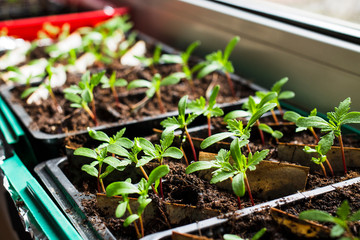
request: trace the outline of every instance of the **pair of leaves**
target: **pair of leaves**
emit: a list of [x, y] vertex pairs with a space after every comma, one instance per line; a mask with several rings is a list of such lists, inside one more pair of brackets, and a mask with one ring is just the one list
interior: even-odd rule
[[188, 109], [198, 115], [204, 114], [203, 115], [209, 117], [215, 117], [222, 116], [224, 113], [222, 109], [216, 106], [216, 98], [218, 94], [220, 87], [219, 85], [216, 85], [213, 90], [209, 98], [208, 105], [206, 105], [206, 101], [204, 97], [201, 96], [201, 97], [193, 101], [188, 104]]
[[113, 71], [111, 76], [108, 79], [105, 75], [101, 80], [102, 86], [102, 88], [108, 88], [123, 87], [127, 85], [127, 81], [125, 79], [121, 78], [116, 79], [116, 71]]

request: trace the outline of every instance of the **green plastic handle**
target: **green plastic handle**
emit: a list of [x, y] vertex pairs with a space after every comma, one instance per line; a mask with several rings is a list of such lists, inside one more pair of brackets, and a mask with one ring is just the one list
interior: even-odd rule
[[1, 97], [0, 98], [0, 130], [3, 134], [8, 144], [14, 144], [19, 141], [19, 137], [24, 135], [24, 133], [22, 129], [17, 120], [7, 105]]

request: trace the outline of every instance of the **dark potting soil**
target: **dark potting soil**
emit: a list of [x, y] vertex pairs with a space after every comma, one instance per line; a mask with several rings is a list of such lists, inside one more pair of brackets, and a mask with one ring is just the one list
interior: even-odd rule
[[[223, 234], [227, 233], [231, 234], [235, 234], [245, 238], [251, 238], [258, 231], [265, 226], [267, 230], [265, 234], [261, 239], [304, 239], [304, 237], [297, 236], [292, 233], [285, 227], [281, 226], [274, 221], [271, 216], [269, 210], [263, 210], [263, 211], [255, 213], [242, 217], [233, 215], [228, 222], [220, 227], [203, 231], [203, 234], [216, 239], [222, 239]], [[314, 209], [325, 211], [334, 216], [336, 215], [336, 210], [344, 200], [348, 200], [350, 206], [353, 213], [360, 209], [360, 184], [355, 184], [350, 186], [342, 188], [338, 188], [334, 191], [318, 196], [312, 197], [280, 206], [279, 209], [293, 215], [298, 216], [300, 212], [307, 210]], [[350, 229], [355, 236], [359, 236], [360, 230], [360, 223], [358, 222], [350, 225]], [[322, 223], [330, 228], [334, 225]]]
[[[53, 134], [72, 132], [86, 129], [88, 127], [94, 127], [95, 125], [93, 121], [84, 110], [71, 108], [70, 102], [63, 97], [63, 88], [54, 89], [57, 101], [62, 108], [64, 113], [60, 113], [54, 110], [53, 102], [50, 99], [43, 101], [41, 105], [32, 104], [27, 105], [24, 100], [20, 99], [20, 95], [24, 90], [24, 86], [13, 90], [13, 101], [22, 105], [30, 116], [32, 120], [30, 126], [32, 130]], [[125, 88], [117, 88], [119, 95], [120, 106], [116, 105], [110, 89], [102, 89], [99, 85], [94, 92], [96, 104], [96, 111], [99, 125], [104, 125], [114, 123], [120, 124], [134, 120], [140, 120], [145, 117], [152, 116], [157, 116], [161, 114], [159, 108], [157, 98], [153, 98], [137, 111], [131, 111], [130, 107], [142, 100], [145, 96], [145, 91], [138, 89], [125, 94]], [[217, 99], [218, 103], [231, 102], [249, 96], [255, 92], [246, 86], [235, 83], [237, 95], [236, 100], [232, 97], [225, 78], [222, 74], [214, 73], [204, 78], [194, 80], [194, 88], [187, 80], [183, 80], [178, 84], [174, 86], [162, 87], [162, 99], [166, 112], [177, 111], [178, 100], [185, 95], [188, 95], [191, 100], [204, 96], [209, 84], [214, 80], [221, 87], [219, 95]], [[118, 72], [117, 77], [126, 79], [130, 81], [141, 78], [150, 79], [152, 75], [150, 69], [126, 68]], [[162, 65], [157, 67], [157, 71], [165, 76], [169, 73], [181, 71], [181, 65], [171, 64], [173, 65]], [[76, 83], [80, 80], [80, 75], [68, 74], [69, 78], [64, 88]], [[113, 70], [107, 69], [107, 73], [109, 76]]]

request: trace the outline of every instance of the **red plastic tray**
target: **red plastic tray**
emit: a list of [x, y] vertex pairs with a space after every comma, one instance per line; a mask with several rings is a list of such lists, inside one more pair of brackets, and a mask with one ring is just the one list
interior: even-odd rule
[[9, 36], [17, 37], [22, 38], [26, 40], [33, 40], [37, 38], [37, 32], [42, 29], [42, 27], [45, 22], [49, 22], [53, 25], [61, 27], [65, 23], [70, 23], [70, 32], [80, 27], [87, 26], [93, 26], [100, 22], [104, 21], [114, 16], [118, 15], [122, 15], [128, 12], [128, 8], [122, 7], [124, 8], [117, 8], [100, 10], [77, 13], [65, 14], [49, 16], [29, 18], [13, 20], [0, 21], [0, 30], [6, 28]]

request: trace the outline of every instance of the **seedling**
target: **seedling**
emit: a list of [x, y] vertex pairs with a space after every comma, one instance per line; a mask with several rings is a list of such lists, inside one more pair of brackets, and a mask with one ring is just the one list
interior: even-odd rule
[[222, 109], [216, 106], [216, 98], [218, 94], [220, 88], [218, 84], [213, 90], [211, 94], [207, 105], [206, 102], [205, 98], [201, 96], [200, 98], [193, 101], [188, 104], [188, 108], [193, 112], [198, 115], [203, 115], [207, 117], [208, 129], [208, 136], [211, 136], [211, 117], [215, 117], [222, 116], [224, 113]]
[[179, 55], [165, 54], [161, 55], [160, 60], [161, 62], [168, 63], [177, 63], [182, 65], [182, 70], [186, 75], [186, 79], [190, 81], [191, 86], [193, 87], [192, 74], [198, 69], [196, 68], [190, 68], [188, 62], [190, 58], [193, 51], [200, 45], [200, 41], [195, 41], [188, 46], [185, 52], [181, 53], [179, 57]]
[[[94, 74], [90, 77], [90, 72], [86, 72], [82, 77], [80, 82], [76, 85], [72, 85], [72, 86], [64, 90], [65, 98], [71, 102], [72, 102], [71, 107], [78, 108], [83, 108], [89, 115], [93, 120], [96, 126], [98, 125], [96, 113], [95, 101], [93, 92], [95, 87], [99, 84], [105, 73], [103, 70], [102, 72]], [[89, 102], [91, 105], [92, 110], [88, 107]]]
[[[295, 95], [296, 94], [292, 91], [281, 91], [282, 86], [286, 83], [288, 82], [288, 78], [286, 77], [278, 81], [272, 86], [271, 91], [277, 93], [277, 97], [270, 101], [276, 103], [281, 115], [283, 116], [283, 114], [284, 114], [279, 101], [285, 99], [289, 99], [294, 97]], [[271, 111], [275, 122], [278, 126], [279, 123], [275, 113], [272, 109]], [[263, 96], [267, 94], [264, 92], [259, 91], [255, 93], [257, 94], [256, 95], [261, 98]]]
[[[188, 127], [190, 123], [194, 121], [198, 115], [194, 113], [190, 113], [186, 118], [185, 113], [187, 106], [188, 95], [184, 95], [179, 101], [178, 106], [178, 117], [170, 117], [164, 120], [160, 123], [165, 129], [165, 131], [174, 131], [177, 129], [182, 129], [183, 133], [182, 132], [180, 148], [182, 151], [182, 144], [183, 134], [185, 133], [187, 138], [189, 141], [192, 150], [194, 161], [197, 161], [197, 157], [196, 153], [195, 148], [190, 135], [187, 128]], [[187, 159], [185, 153], [184, 155], [185, 161]], [[188, 161], [187, 164], [188, 166]]]
[[197, 75], [197, 78], [202, 78], [211, 73], [214, 71], [221, 71], [225, 73], [232, 95], [235, 99], [235, 90], [232, 81], [229, 74], [234, 72], [234, 69], [232, 64], [229, 60], [230, 55], [232, 52], [237, 43], [238, 43], [240, 39], [237, 35], [236, 37], [232, 38], [228, 44], [223, 52], [220, 50], [217, 51], [207, 55], [206, 58], [205, 64], [201, 63], [200, 67], [201, 66], [203, 66], [199, 71]]
[[117, 90], [116, 92], [116, 87], [123, 87], [127, 85], [127, 81], [126, 80], [121, 78], [119, 79], [116, 78], [116, 71], [113, 71], [111, 76], [109, 77], [111, 78], [104, 77], [101, 79], [102, 87], [103, 88], [110, 88], [114, 98], [117, 106], [120, 107], [120, 103], [118, 97]]
[[[254, 98], [251, 95], [248, 99], [248, 100], [243, 106], [244, 109], [247, 109], [247, 112], [242, 110], [236, 110], [229, 113], [225, 116], [224, 121], [228, 121], [226, 120], [231, 119], [242, 117], [251, 116], [252, 119], [255, 114], [255, 121], [258, 128], [260, 124], [259, 118], [265, 113], [273, 109], [276, 105], [277, 104], [272, 102], [277, 96], [278, 95], [274, 92], [268, 92], [268, 93], [262, 96], [259, 103], [256, 103]], [[259, 128], [259, 131], [261, 139], [263, 146], [265, 143], [264, 136], [262, 130]]]
[[[232, 188], [235, 194], [238, 198], [238, 203], [240, 210], [241, 208], [240, 197], [245, 196], [245, 186], [249, 195], [252, 205], [255, 205], [251, 192], [250, 186], [247, 177], [246, 172], [248, 169], [252, 171], [256, 169], [256, 165], [260, 163], [267, 155], [269, 151], [268, 149], [257, 152], [256, 151], [254, 155], [250, 152], [247, 158], [241, 151], [241, 148], [248, 144], [250, 142], [247, 140], [241, 140], [237, 138], [232, 141], [230, 148], [230, 152], [221, 148], [215, 160], [211, 161], [203, 161], [195, 162], [189, 165], [186, 170], [186, 173], [189, 174], [196, 171], [208, 169], [217, 169], [212, 172], [213, 175], [210, 183], [216, 183], [221, 182], [227, 179], [230, 179], [232, 183]], [[230, 153], [232, 157], [233, 163], [230, 163]]]
[[[236, 235], [232, 234], [226, 234], [223, 236], [224, 240], [248, 240], [250, 239], [244, 239]], [[259, 230], [250, 240], [258, 240], [259, 239], [264, 235], [267, 230], [266, 228], [263, 228]]]
[[[244, 127], [242, 122], [235, 119], [236, 118], [249, 116], [250, 113], [246, 111], [240, 110], [233, 111], [229, 113], [224, 117], [224, 121], [229, 125], [227, 127], [230, 132], [226, 132], [215, 134], [207, 138], [201, 143], [200, 148], [204, 149], [210, 146], [215, 143], [223, 140], [230, 137], [234, 136], [240, 138], [241, 140], [245, 140], [250, 138], [251, 127], [257, 122], [259, 126], [258, 120], [263, 114], [267, 112], [271, 109], [277, 105], [274, 103], [269, 103], [268, 100], [274, 98], [276, 94], [271, 92], [267, 96], [263, 98], [259, 104], [256, 104], [254, 100], [250, 95], [248, 107], [252, 114], [245, 128]], [[251, 148], [248, 147], [249, 153]]]
[[[106, 194], [109, 198], [117, 195], [121, 195], [123, 199], [120, 201], [115, 213], [116, 217], [121, 218], [128, 210], [129, 215], [124, 222], [124, 227], [128, 226], [133, 222], [137, 233], [138, 238], [144, 237], [143, 213], [145, 209], [152, 200], [148, 197], [148, 190], [152, 184], [156, 183], [170, 171], [169, 167], [166, 165], [161, 165], [154, 169], [150, 174], [148, 181], [143, 178], [141, 180], [137, 185], [132, 185], [130, 181], [116, 182], [110, 184], [106, 189]], [[130, 205], [130, 201], [128, 197], [129, 194], [138, 194], [139, 196], [137, 200], [139, 204], [136, 213], [133, 212]], [[140, 226], [140, 231], [136, 221], [138, 219]]]
[[320, 167], [321, 167], [325, 177], [327, 177], [327, 175], [323, 162], [326, 162], [331, 172], [332, 176], [334, 176], [334, 173], [332, 168], [326, 156], [326, 153], [330, 150], [331, 146], [326, 146], [326, 144], [322, 145], [320, 141], [319, 144], [314, 148], [308, 147], [310, 146], [305, 146], [303, 150], [305, 150], [303, 151], [310, 154], [313, 153], [317, 153], [318, 155], [318, 157], [312, 157], [311, 161], [315, 163], [316, 164], [320, 165]]
[[299, 218], [302, 219], [311, 220], [321, 222], [326, 222], [335, 224], [332, 228], [330, 233], [330, 237], [334, 238], [338, 238], [344, 240], [359, 240], [360, 236], [358, 237], [354, 236], [350, 228], [350, 223], [355, 222], [360, 220], [360, 210], [352, 214], [351, 215], [349, 203], [345, 199], [338, 208], [336, 212], [336, 217], [331, 215], [325, 211], [315, 210], [310, 210], [304, 211], [299, 214]]
[[[142, 150], [143, 150], [140, 144], [140, 138], [134, 138], [134, 142], [130, 150], [129, 150], [118, 144], [114, 144], [110, 145], [107, 147], [109, 152], [117, 155], [123, 157], [126, 162], [128, 166], [132, 163], [133, 163], [139, 168], [146, 179], [147, 181], [149, 178], [143, 167], [146, 163], [143, 159], [140, 163], [139, 159], [139, 155]], [[158, 195], [158, 193], [155, 188], [153, 188], [154, 193]]]
[[271, 134], [272, 137], [275, 138], [277, 143], [279, 142], [279, 139], [283, 137], [283, 133], [277, 130], [274, 130], [269, 126], [265, 124], [261, 123], [258, 127], [259, 127], [259, 129], [270, 134]]
[[138, 79], [133, 81], [129, 83], [127, 88], [130, 90], [136, 88], [149, 88], [146, 92], [146, 97], [131, 108], [133, 108], [133, 110], [138, 108], [143, 105], [150, 99], [155, 95], [156, 95], [161, 113], [165, 113], [165, 109], [161, 99], [161, 87], [163, 86], [167, 86], [176, 84], [180, 82], [181, 78], [185, 77], [185, 74], [181, 72], [176, 72], [164, 78], [163, 79], [159, 73], [158, 75], [158, 73], [154, 75], [151, 81], [150, 81], [143, 79]]
[[139, 56], [135, 56], [142, 64], [143, 66], [148, 67], [149, 67], [154, 75], [156, 72], [155, 65], [158, 65], [160, 62], [161, 53], [162, 49], [161, 45], [156, 45], [153, 54], [153, 56], [148, 58], [146, 57]]
[[[145, 154], [145, 156], [140, 159], [138, 164], [140, 165], [144, 165], [153, 160], [157, 160], [161, 166], [162, 164], [163, 166], [163, 161], [164, 157], [167, 157], [176, 159], [180, 159], [184, 156], [181, 150], [175, 147], [171, 147], [174, 137], [174, 132], [172, 131], [163, 131], [160, 142], [160, 145], [156, 144], [155, 143], [155, 147], [151, 142], [144, 138], [139, 138], [140, 145], [142, 148]], [[162, 199], [164, 198], [163, 193], [162, 183], [162, 179], [160, 179], [160, 194]]]
[[360, 123], [360, 112], [349, 112], [350, 108], [351, 100], [350, 98], [346, 98], [343, 102], [340, 102], [339, 106], [335, 108], [335, 112], [328, 112], [327, 114], [328, 122], [322, 118], [315, 116], [301, 117], [296, 121], [296, 125], [300, 127], [304, 127], [308, 128], [309, 127], [320, 128], [322, 132], [328, 133], [320, 138], [330, 142], [333, 146], [334, 138], [337, 137], [339, 141], [342, 155], [342, 160], [344, 168], [344, 172], [346, 175], [347, 171], [344, 149], [341, 132], [341, 126], [345, 124]]
[[[92, 176], [97, 177], [98, 188], [98, 192], [105, 192], [104, 184], [103, 183], [103, 179], [115, 169], [120, 171], [124, 170], [127, 165], [129, 165], [129, 160], [123, 160], [121, 161], [113, 156], [108, 156], [108, 147], [114, 144], [115, 145], [127, 148], [131, 148], [133, 144], [129, 139], [122, 137], [125, 131], [125, 127], [118, 132], [112, 137], [107, 136], [107, 134], [101, 131], [96, 131], [88, 128], [89, 136], [94, 139], [105, 142], [97, 147], [95, 150], [91, 149], [82, 147], [75, 150], [74, 155], [78, 155], [91, 158], [96, 160], [89, 164], [83, 165], [81, 169], [87, 173]], [[108, 165], [103, 173], [102, 170], [103, 163], [109, 164]], [[98, 170], [96, 167], [98, 164]]]
[[55, 95], [52, 89], [51, 82], [53, 74], [53, 69], [51, 66], [51, 61], [49, 61], [49, 63], [46, 68], [46, 71], [48, 75], [48, 81], [46, 81], [38, 86], [34, 87], [30, 87], [25, 90], [21, 95], [21, 97], [22, 99], [27, 97], [38, 89], [40, 88], [38, 87], [44, 86], [47, 90], [48, 91], [51, 98], [54, 106], [56, 110], [60, 113], [63, 113], [63, 111], [61, 107], [58, 103], [56, 99]]
[[[15, 74], [15, 76], [9, 78], [9, 80], [18, 83], [25, 83], [26, 87], [29, 88], [32, 80], [35, 78], [43, 78], [45, 75], [45, 73], [43, 73], [33, 76], [32, 74], [28, 75], [21, 72], [19, 68], [15, 66], [10, 66], [6, 68], [7, 71], [14, 72]], [[29, 65], [31, 65], [36, 64], [37, 60], [34, 60], [29, 63]]]
[[[283, 118], [286, 120], [296, 123], [296, 122], [301, 116], [301, 115], [295, 112], [291, 111], [287, 111], [286, 113], [285, 111]], [[296, 132], [304, 131], [305, 130], [309, 130], [313, 135], [316, 140], [316, 145], [319, 141], [319, 139], [313, 127], [297, 127], [296, 130]], [[316, 116], [317, 114], [317, 109], [315, 108], [310, 112], [309, 116]]]

